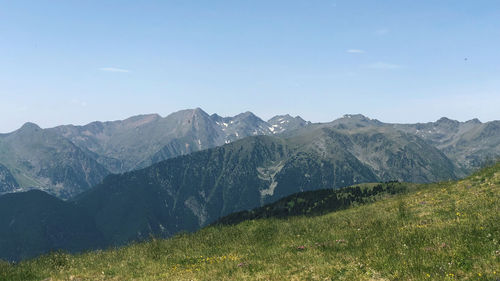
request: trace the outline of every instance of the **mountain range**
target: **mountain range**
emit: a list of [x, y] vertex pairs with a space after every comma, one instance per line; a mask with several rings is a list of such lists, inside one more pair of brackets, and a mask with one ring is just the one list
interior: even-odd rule
[[121, 173], [136, 169], [143, 168], [166, 159], [217, 146], [251, 135], [270, 135], [309, 124], [299, 117], [294, 118], [288, 115], [277, 117], [268, 123], [249, 112], [230, 117], [221, 117], [215, 114], [211, 116], [198, 108], [193, 110], [182, 110], [163, 118], [156, 114], [135, 116], [122, 121], [104, 122], [94, 122], [84, 126], [65, 125], [47, 129], [43, 129], [32, 123], [27, 123], [12, 133], [0, 135], [0, 194], [16, 191], [24, 191], [38, 188], [65, 200], [74, 196], [102, 181], [105, 176], [114, 173]]
[[437, 121], [433, 122], [418, 124], [397, 124], [393, 125], [395, 128], [417, 136], [439, 149], [449, 158], [460, 167], [462, 171], [467, 173], [474, 169], [480, 168], [486, 163], [494, 162], [500, 156], [500, 121], [493, 121], [485, 123], [481, 123], [478, 119], [473, 119], [466, 122], [460, 122], [443, 117]]
[[[279, 115], [265, 121], [250, 112], [242, 113], [232, 117], [222, 117], [216, 114], [209, 115], [200, 108], [177, 111], [165, 117], [154, 114], [134, 116], [124, 120], [107, 122], [93, 122], [83, 126], [65, 125], [47, 129], [43, 129], [32, 123], [27, 123], [18, 130], [8, 134], [0, 134], [0, 194], [35, 189], [43, 190], [62, 199], [68, 199], [86, 190], [99, 183], [109, 174], [119, 174], [147, 167], [164, 160], [233, 142], [244, 137], [261, 135], [289, 137], [300, 134], [304, 135], [304, 131], [319, 132], [317, 128], [327, 128], [343, 134], [344, 138], [335, 141], [346, 141], [346, 149], [359, 160], [384, 179], [394, 178], [393, 171], [386, 170], [387, 161], [408, 161], [395, 155], [390, 158], [379, 153], [385, 149], [388, 139], [396, 140], [398, 134], [405, 133], [401, 140], [419, 146], [424, 142], [442, 152], [453, 163], [454, 176], [462, 176], [492, 160], [500, 155], [500, 121], [482, 123], [476, 119], [465, 122], [460, 122], [444, 118], [435, 122], [412, 124], [389, 124], [360, 115], [348, 115], [328, 123], [314, 123], [308, 122], [297, 116]], [[410, 177], [399, 179], [425, 181], [427, 176], [414, 174]], [[368, 157], [366, 152], [375, 149], [379, 152]], [[423, 163], [414, 163], [417, 167]]]
[[216, 114], [209, 115], [201, 109], [197, 108], [193, 110], [184, 110], [173, 113], [164, 118], [156, 114], [135, 116], [122, 121], [106, 122], [94, 122], [84, 126], [61, 126], [49, 129], [73, 142], [79, 147], [97, 154], [97, 161], [113, 173], [121, 173], [145, 167], [169, 158], [225, 144], [244, 137], [258, 135], [270, 135], [306, 125], [308, 123], [299, 117], [294, 118], [287, 116], [275, 117], [267, 123], [250, 112], [241, 113], [233, 117], [221, 117]]

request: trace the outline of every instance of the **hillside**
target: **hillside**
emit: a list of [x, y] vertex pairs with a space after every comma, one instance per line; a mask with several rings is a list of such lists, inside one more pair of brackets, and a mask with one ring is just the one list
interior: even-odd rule
[[377, 202], [319, 216], [306, 217], [301, 216], [284, 219], [266, 219], [246, 221], [234, 226], [211, 226], [192, 234], [182, 234], [167, 240], [159, 240], [131, 245], [120, 249], [87, 253], [81, 255], [53, 254], [12, 265], [5, 263], [0, 264], [0, 280], [114, 280], [356, 280], [497, 280], [500, 276], [500, 251], [499, 247], [500, 225], [498, 218], [500, 211], [500, 163], [460, 181], [423, 185], [404, 195], [397, 195]]
[[63, 201], [38, 190], [32, 190], [28, 192], [9, 194], [0, 197], [0, 258], [10, 260], [17, 260], [32, 257], [59, 249], [65, 249], [72, 252], [98, 248], [105, 245], [103, 238], [97, 230], [93, 218], [89, 216], [82, 210], [73, 204]]
[[275, 202], [255, 209], [237, 212], [221, 218], [211, 225], [233, 225], [248, 220], [271, 218], [286, 218], [294, 216], [313, 216], [322, 215], [327, 213], [344, 209], [355, 205], [371, 203], [391, 195], [407, 193], [419, 187], [418, 184], [391, 182], [384, 183], [368, 183], [337, 189], [325, 189], [296, 193], [279, 200]]
[[4, 192], [23, 191], [35, 188], [45, 191], [61, 198], [66, 199], [82, 192], [102, 181], [109, 171], [97, 162], [91, 153], [81, 149], [65, 138], [53, 132], [43, 129], [32, 123], [26, 123], [23, 127], [11, 133], [0, 135], [0, 181], [0, 194]]

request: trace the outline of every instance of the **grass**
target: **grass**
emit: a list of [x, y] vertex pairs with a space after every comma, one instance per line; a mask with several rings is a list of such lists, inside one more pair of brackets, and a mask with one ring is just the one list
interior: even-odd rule
[[423, 185], [415, 191], [402, 195], [397, 195], [374, 203], [358, 206], [316, 217], [293, 217], [285, 219], [267, 219], [246, 221], [234, 226], [211, 226], [192, 234], [181, 234], [166, 240], [155, 239], [121, 248], [75, 255], [55, 253], [16, 264], [0, 263], [0, 280], [226, 280], [500, 280], [500, 163], [460, 181]]

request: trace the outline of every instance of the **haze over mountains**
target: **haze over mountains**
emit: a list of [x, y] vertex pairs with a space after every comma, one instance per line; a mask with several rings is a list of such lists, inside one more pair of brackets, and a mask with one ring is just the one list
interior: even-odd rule
[[21, 191], [34, 188], [46, 191], [61, 198], [67, 199], [100, 182], [109, 173], [120, 173], [148, 166], [166, 159], [196, 151], [221, 145], [245, 137], [255, 135], [270, 135], [309, 124], [298, 117], [285, 116], [277, 117], [269, 123], [248, 112], [232, 117], [223, 118], [215, 114], [210, 116], [199, 108], [191, 110], [182, 110], [163, 118], [156, 114], [135, 116], [125, 120], [108, 122], [94, 122], [84, 126], [67, 125], [43, 130], [33, 123], [28, 123], [18, 130], [9, 134], [0, 135], [0, 163], [5, 167], [1, 171], [7, 178], [0, 177], [0, 192]]
[[[87, 149], [99, 155], [98, 161], [113, 173], [120, 173], [144, 167], [168, 158], [224, 144], [247, 136], [272, 134], [273, 126], [249, 112], [230, 117], [223, 118], [215, 114], [211, 116], [202, 110], [198, 108], [193, 110], [182, 110], [163, 118], [158, 115], [145, 115], [132, 117], [123, 121], [107, 122], [94, 122], [85, 126], [61, 126], [50, 129], [70, 140], [83, 149]], [[280, 130], [286, 130], [286, 124], [280, 124]]]
[[[17, 131], [0, 136], [0, 191], [5, 193], [22, 191], [34, 187], [70, 201], [63, 201], [38, 191], [24, 192], [0, 197], [7, 206], [16, 206], [16, 211], [0, 212], [0, 252], [7, 253], [1, 258], [18, 259], [59, 248], [73, 250], [123, 244], [155, 235], [167, 237], [181, 231], [193, 231], [229, 214], [262, 206], [294, 193], [327, 188], [338, 188], [365, 182], [389, 181], [428, 182], [456, 179], [500, 155], [499, 121], [484, 123], [474, 120], [462, 123], [444, 118], [432, 123], [420, 124], [388, 124], [359, 115], [347, 115], [329, 123], [312, 123], [288, 115], [276, 116], [266, 122], [249, 112], [230, 117], [207, 114], [200, 109], [178, 111], [164, 118], [157, 115], [136, 116], [122, 121], [96, 122], [83, 126], [61, 126], [49, 129], [41, 129], [33, 124], [27, 124]], [[60, 215], [61, 210], [66, 210], [93, 226], [87, 236], [75, 236], [73, 228], [61, 229], [55, 223], [26, 230], [28, 220], [36, 221], [35, 215], [45, 214], [45, 221], [60, 221], [60, 225], [71, 224], [72, 217]], [[12, 244], [10, 237], [18, 236], [27, 232], [27, 239], [40, 242], [42, 246], [26, 249]], [[37, 201], [43, 202], [44, 209], [30, 214], [26, 209]], [[66, 241], [81, 241], [85, 245], [57, 244], [57, 240]], [[55, 239], [46, 233], [57, 233], [59, 239]], [[95, 237], [91, 244], [87, 237]]]
[[[222, 145], [248, 136], [265, 135], [292, 136], [306, 130], [314, 130], [321, 127], [334, 129], [339, 132], [348, 132], [349, 139], [337, 139], [349, 147], [350, 152], [374, 172], [384, 170], [384, 166], [388, 159], [368, 159], [365, 152], [376, 149], [380, 152], [386, 149], [383, 138], [412, 138], [408, 143], [418, 143], [423, 140], [428, 144], [440, 150], [453, 162], [454, 168], [453, 174], [457, 176], [463, 175], [500, 155], [500, 121], [482, 123], [476, 119], [465, 122], [460, 122], [443, 118], [436, 122], [412, 124], [388, 124], [359, 115], [348, 115], [329, 123], [310, 123], [301, 118], [288, 115], [275, 116], [266, 122], [250, 112], [242, 113], [233, 117], [222, 117], [216, 114], [209, 115], [200, 108], [189, 110], [182, 110], [171, 114], [163, 118], [156, 114], [134, 116], [125, 120], [106, 122], [94, 122], [83, 126], [65, 125], [43, 130], [33, 123], [28, 123], [15, 132], [0, 135], [0, 193], [28, 190], [34, 188], [43, 190], [64, 199], [74, 196], [100, 182], [110, 173], [121, 173], [147, 167], [163, 160]], [[396, 136], [397, 132], [405, 132], [404, 137]], [[389, 178], [392, 172], [385, 170], [387, 175], [383, 178]], [[359, 142], [369, 145], [362, 149]], [[420, 175], [421, 181], [431, 180]]]

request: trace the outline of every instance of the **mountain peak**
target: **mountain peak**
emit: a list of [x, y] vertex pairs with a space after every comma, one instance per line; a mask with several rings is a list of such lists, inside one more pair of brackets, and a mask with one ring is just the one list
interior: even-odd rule
[[448, 122], [453, 121], [453, 120], [446, 117], [442, 117], [435, 122]]
[[483, 123], [477, 118], [474, 118], [474, 119], [469, 120], [464, 123], [467, 123], [479, 124]]
[[285, 114], [283, 115], [278, 115], [274, 116], [267, 121], [268, 123], [273, 124], [287, 120], [289, 121], [287, 122], [294, 122], [304, 124], [309, 123], [299, 116], [292, 117], [290, 114]]
[[276, 121], [289, 120], [294, 118], [292, 116], [288, 114], [283, 114], [285, 115], [278, 115], [274, 116], [267, 121], [267, 122], [271, 123], [275, 123]]
[[36, 124], [31, 122], [27, 122], [18, 130], [27, 131], [37, 131], [42, 129]]
[[344, 114], [342, 118], [344, 119], [348, 119], [363, 120], [371, 120], [371, 119], [361, 114]]
[[454, 120], [450, 119], [446, 117], [441, 117], [440, 119], [436, 121], [436, 124], [441, 125], [441, 124], [445, 125], [443, 124], [450, 125], [457, 125], [461, 122]]
[[199, 107], [196, 107], [196, 108], [188, 110], [186, 111], [189, 112], [189, 117], [187, 118], [193, 118], [198, 117], [198, 118], [200, 117], [204, 119], [206, 118], [210, 118], [210, 115], [204, 111], [204, 110]]
[[194, 117], [200, 119], [210, 119], [210, 115], [206, 112], [200, 108], [198, 107], [194, 109], [193, 108], [192, 115], [193, 119]]
[[271, 126], [271, 131], [275, 134], [284, 132], [284, 131], [297, 129], [305, 126], [310, 123], [304, 120], [299, 116], [293, 117], [288, 114], [284, 114], [286, 115], [277, 115], [268, 120], [268, 122]]
[[297, 116], [294, 117], [295, 120], [306, 123], [309, 121], [304, 120], [302, 117], [297, 115]]
[[198, 108], [190, 109], [186, 109], [182, 110], [172, 113], [164, 118], [164, 120], [170, 120], [168, 119], [177, 120], [177, 122], [186, 122], [190, 123], [195, 119], [209, 119], [210, 117], [206, 112], [201, 109], [202, 108], [196, 107]]
[[335, 126], [340, 129], [348, 129], [359, 128], [369, 126], [381, 126], [384, 124], [383, 123], [376, 119], [371, 119], [361, 114], [346, 114], [341, 117], [329, 123], [331, 125]]
[[249, 111], [248, 111], [241, 113], [235, 116], [236, 117], [248, 118], [249, 117], [255, 117], [257, 116], [253, 113]]
[[241, 113], [233, 117], [236, 120], [247, 120], [251, 122], [263, 122], [260, 118], [253, 113], [249, 111], [245, 111], [247, 112]]
[[193, 112], [197, 113], [206, 114], [207, 114], [204, 110], [199, 107], [197, 107], [193, 109]]

